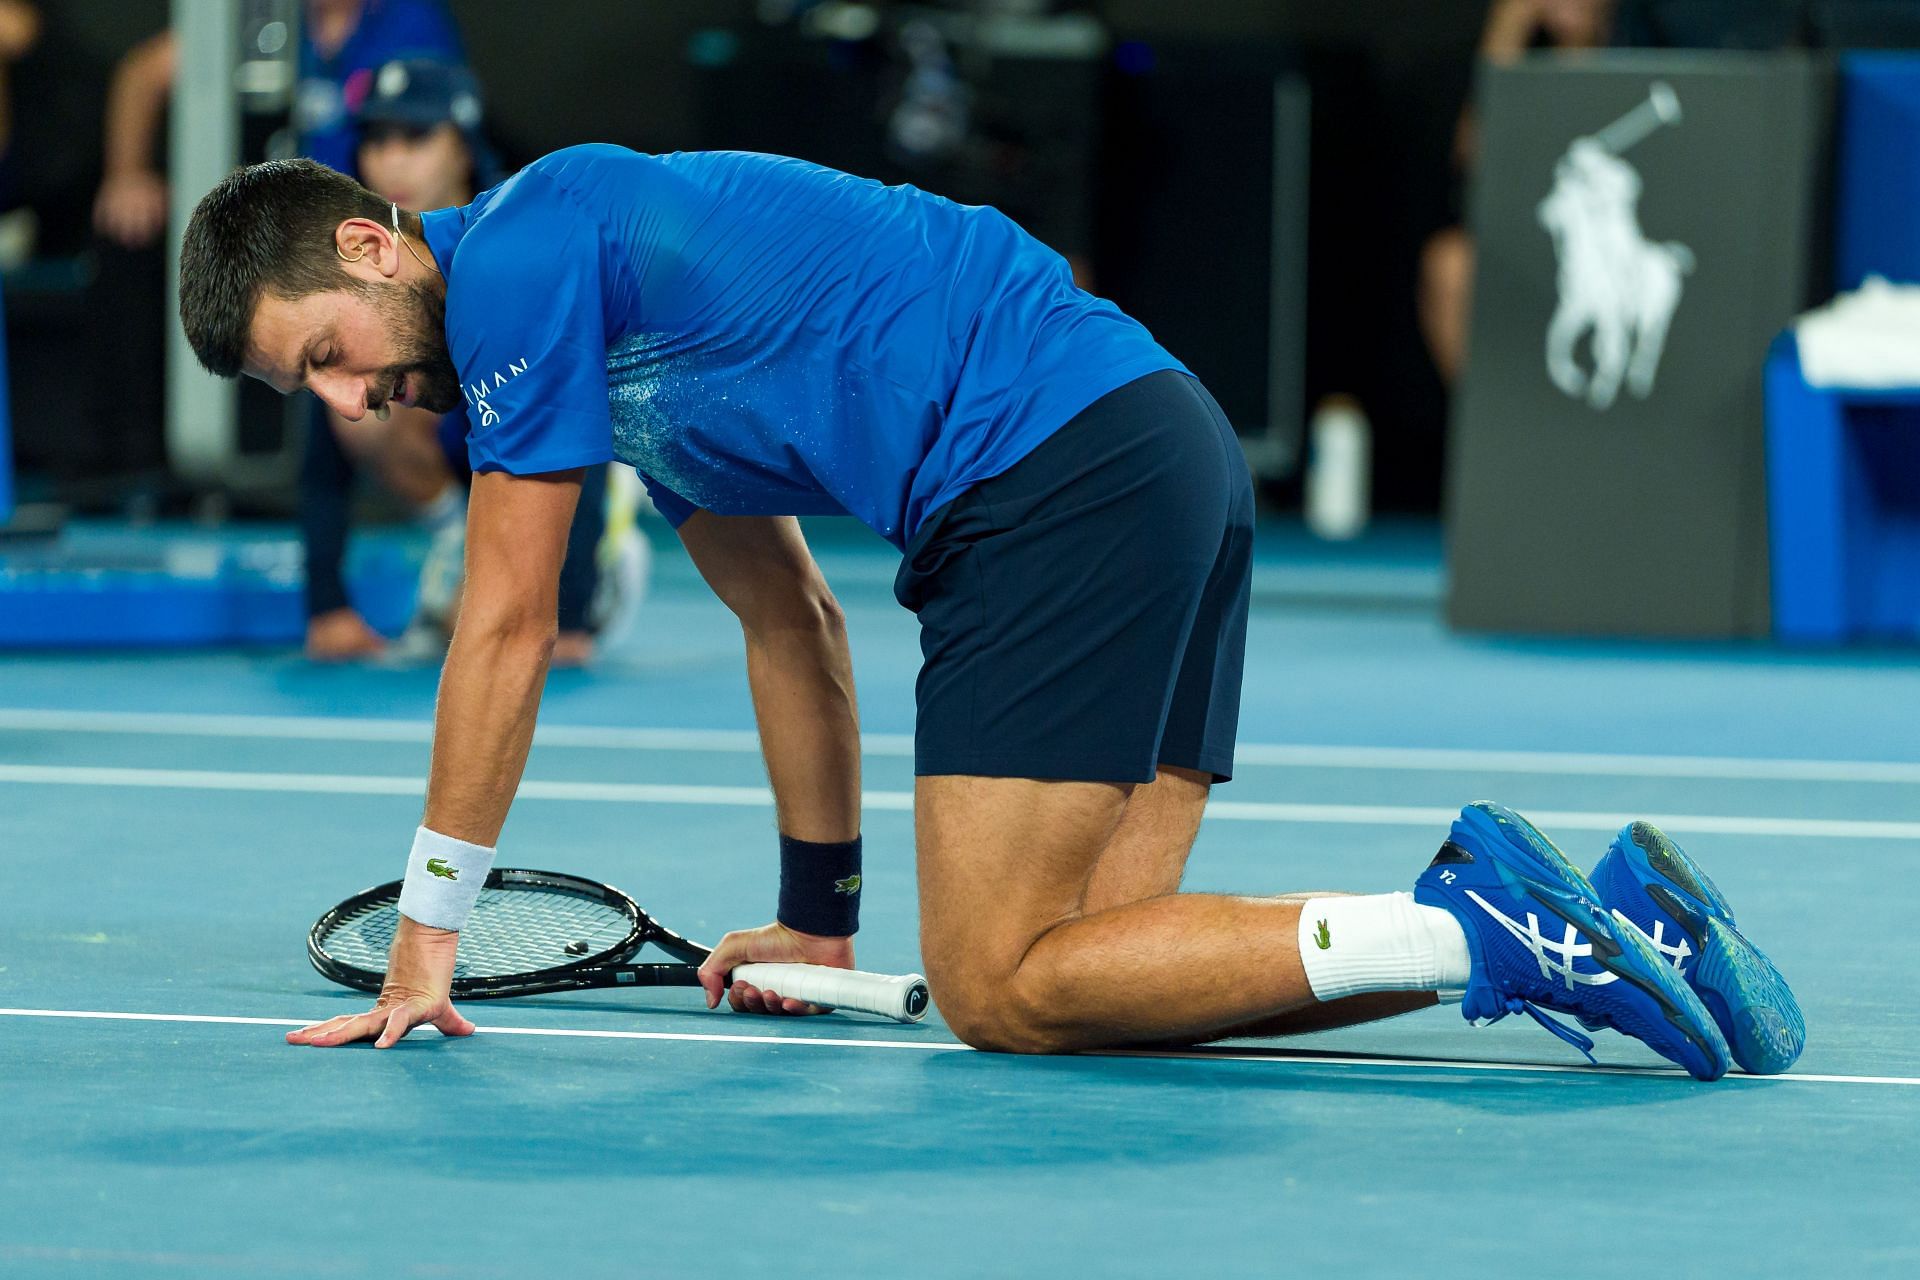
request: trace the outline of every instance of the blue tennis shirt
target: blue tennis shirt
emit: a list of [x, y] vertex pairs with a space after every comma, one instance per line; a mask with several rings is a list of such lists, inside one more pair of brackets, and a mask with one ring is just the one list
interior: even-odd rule
[[533, 475], [620, 459], [641, 473], [658, 508], [676, 527], [698, 508], [729, 515], [850, 513], [900, 547], [929, 515], [972, 485], [1006, 471], [1096, 398], [1151, 371], [1183, 367], [1121, 310], [1074, 287], [1065, 261], [992, 208], [963, 206], [906, 186], [889, 187], [793, 159], [746, 153], [642, 154], [606, 144], [553, 152], [466, 206], [425, 214], [425, 236], [447, 279], [446, 339], [462, 380], [472, 468]]

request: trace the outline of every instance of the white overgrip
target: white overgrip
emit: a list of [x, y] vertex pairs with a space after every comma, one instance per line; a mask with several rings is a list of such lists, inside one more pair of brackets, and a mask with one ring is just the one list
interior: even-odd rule
[[904, 1022], [917, 1022], [923, 1017], [929, 1003], [925, 979], [919, 974], [889, 975], [796, 963], [759, 963], [736, 966], [730, 978], [779, 995], [840, 1010], [863, 1012]]

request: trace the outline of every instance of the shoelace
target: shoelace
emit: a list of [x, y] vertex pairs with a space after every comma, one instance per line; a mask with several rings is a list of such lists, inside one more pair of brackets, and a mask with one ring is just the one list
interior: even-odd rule
[[1510, 1013], [1524, 1013], [1553, 1035], [1579, 1050], [1591, 1064], [1598, 1065], [1592, 1051], [1595, 1041], [1548, 1015], [1532, 1003], [1517, 996], [1505, 997], [1503, 1012], [1485, 1021], [1490, 1023], [1499, 1021]]

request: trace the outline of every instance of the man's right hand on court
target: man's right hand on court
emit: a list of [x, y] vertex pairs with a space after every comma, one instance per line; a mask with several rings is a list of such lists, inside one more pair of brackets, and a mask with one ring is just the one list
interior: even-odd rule
[[389, 1048], [416, 1026], [429, 1023], [444, 1036], [472, 1035], [475, 1026], [452, 1006], [450, 990], [459, 933], [425, 927], [403, 916], [390, 952], [387, 980], [372, 1011], [340, 1016], [287, 1033], [288, 1044], [331, 1047], [376, 1037], [375, 1048]]
[[820, 1008], [795, 999], [780, 997], [776, 991], [762, 991], [742, 981], [727, 981], [736, 966], [749, 963], [799, 963], [849, 969], [855, 967], [852, 937], [828, 937], [798, 932], [777, 922], [754, 929], [730, 932], [722, 938], [698, 973], [710, 1010], [725, 996], [735, 1012], [800, 1015], [825, 1012]]

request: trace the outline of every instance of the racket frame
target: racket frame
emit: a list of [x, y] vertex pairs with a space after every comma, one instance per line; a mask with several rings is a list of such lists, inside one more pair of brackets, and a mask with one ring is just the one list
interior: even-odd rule
[[[451, 983], [450, 996], [465, 1001], [625, 987], [698, 987], [698, 967], [710, 956], [710, 949], [658, 923], [630, 896], [604, 883], [564, 873], [525, 868], [493, 868], [482, 888], [511, 891], [517, 887], [556, 890], [613, 907], [628, 919], [628, 931], [620, 941], [592, 955], [542, 969], [481, 977], [455, 977]], [[402, 881], [393, 881], [363, 890], [326, 911], [309, 931], [307, 951], [312, 966], [323, 976], [341, 985], [376, 994], [383, 989], [386, 973], [348, 964], [327, 952], [325, 941], [346, 919], [373, 907], [390, 906], [397, 912]], [[929, 1007], [928, 987], [920, 975], [864, 975], [851, 976], [882, 979], [896, 986], [899, 1001], [827, 1003], [904, 1022], [919, 1022]], [[630, 964], [631, 957], [648, 943], [660, 947], [682, 963]]]
[[[711, 951], [655, 921], [634, 899], [609, 885], [564, 873], [525, 868], [493, 868], [482, 889], [541, 888], [569, 893], [614, 907], [629, 918], [628, 932], [619, 942], [592, 955], [560, 965], [515, 974], [454, 978], [450, 995], [460, 1000], [479, 1000], [625, 986], [698, 986], [695, 971]], [[326, 951], [325, 940], [343, 920], [374, 906], [392, 904], [397, 912], [400, 880], [367, 888], [336, 905], [317, 920], [307, 935], [308, 957], [314, 968], [331, 982], [378, 994], [387, 974], [347, 964]], [[649, 942], [681, 960], [674, 964], [627, 964], [628, 960]]]

